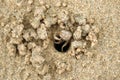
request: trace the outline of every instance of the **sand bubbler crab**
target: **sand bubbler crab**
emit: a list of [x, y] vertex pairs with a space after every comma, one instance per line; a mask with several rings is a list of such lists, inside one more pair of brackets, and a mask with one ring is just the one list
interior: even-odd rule
[[65, 52], [69, 49], [71, 37], [72, 37], [72, 33], [70, 31], [66, 30], [61, 30], [60, 32], [56, 32], [53, 37], [54, 37], [54, 46], [57, 51], [61, 52]]

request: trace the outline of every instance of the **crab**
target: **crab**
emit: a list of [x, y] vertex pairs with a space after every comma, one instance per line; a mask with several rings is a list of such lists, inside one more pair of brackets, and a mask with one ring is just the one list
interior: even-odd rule
[[66, 30], [61, 30], [60, 32], [56, 32], [54, 35], [54, 43], [60, 45], [58, 44], [62, 44], [61, 51], [63, 52], [65, 50], [63, 50], [65, 46], [67, 46], [69, 43], [72, 36], [72, 33], [70, 31]]

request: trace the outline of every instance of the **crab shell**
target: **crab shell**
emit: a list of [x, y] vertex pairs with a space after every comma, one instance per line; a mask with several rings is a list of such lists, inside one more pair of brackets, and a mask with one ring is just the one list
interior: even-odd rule
[[65, 30], [61, 30], [59, 35], [60, 35], [61, 38], [66, 41], [70, 40], [71, 36], [72, 38], [72, 33], [69, 31]]

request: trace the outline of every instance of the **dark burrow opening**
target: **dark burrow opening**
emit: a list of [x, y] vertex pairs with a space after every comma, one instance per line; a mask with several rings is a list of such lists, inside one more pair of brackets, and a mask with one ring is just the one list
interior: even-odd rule
[[61, 43], [57, 44], [54, 42], [54, 47], [57, 51], [61, 52], [65, 52], [68, 51], [68, 50], [70, 46], [70, 42], [69, 41], [66, 45], [66, 41], [62, 41]]

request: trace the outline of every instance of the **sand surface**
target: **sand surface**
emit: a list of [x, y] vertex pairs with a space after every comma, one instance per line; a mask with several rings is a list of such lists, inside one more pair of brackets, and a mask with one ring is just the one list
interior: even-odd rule
[[0, 0], [0, 80], [120, 80], [120, 0]]

